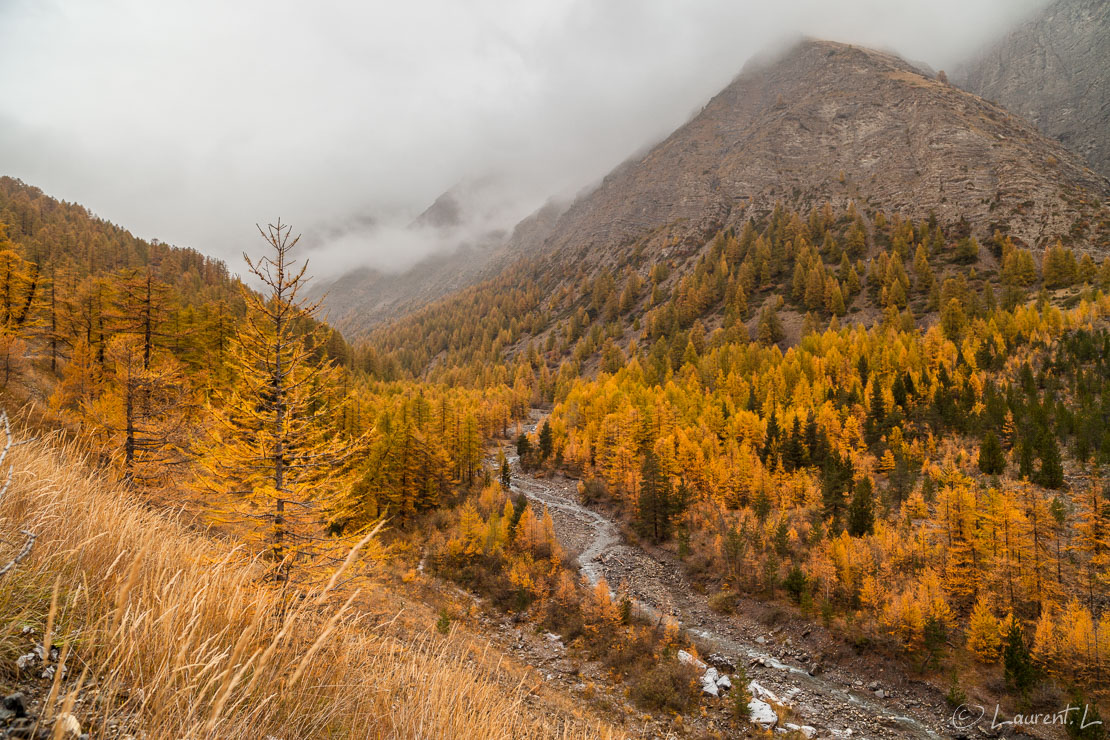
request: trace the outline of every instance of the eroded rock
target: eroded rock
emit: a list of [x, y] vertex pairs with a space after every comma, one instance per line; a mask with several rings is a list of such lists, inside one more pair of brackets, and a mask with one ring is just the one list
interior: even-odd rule
[[766, 730], [773, 728], [778, 723], [778, 716], [771, 706], [766, 702], [754, 697], [748, 702], [749, 718], [752, 723], [757, 725]]

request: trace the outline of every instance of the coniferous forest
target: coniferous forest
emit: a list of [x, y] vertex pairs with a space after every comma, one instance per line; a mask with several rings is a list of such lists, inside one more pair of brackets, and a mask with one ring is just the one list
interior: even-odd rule
[[[1005, 57], [985, 56], [958, 83], [885, 52], [809, 40], [746, 70], [684, 124], [566, 202], [550, 201], [526, 220], [400, 270], [336, 275], [316, 224], [259, 222], [236, 262], [146, 238], [10, 175], [0, 179], [0, 736], [18, 738], [631, 737], [966, 737], [971, 735], [1100, 738], [1110, 692], [1110, 191], [1095, 144], [1071, 151], [1077, 133], [1046, 134], [1057, 121], [1000, 108]], [[1058, 0], [1010, 38], [1015, 51], [1062, 31], [1052, 13], [1069, 14], [1072, 34], [1110, 22], [1087, 0]], [[409, 237], [445, 239], [466, 206], [456, 187], [407, 227]], [[387, 308], [349, 287], [362, 279], [374, 290], [412, 292]]]

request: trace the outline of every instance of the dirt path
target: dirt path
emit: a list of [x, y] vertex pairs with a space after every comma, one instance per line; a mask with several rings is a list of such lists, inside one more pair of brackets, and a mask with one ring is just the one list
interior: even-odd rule
[[829, 665], [818, 675], [812, 675], [798, 658], [808, 658], [803, 646], [795, 647], [788, 636], [768, 634], [768, 628], [743, 613], [727, 616], [710, 610], [705, 596], [695, 592], [682, 574], [681, 565], [665, 554], [651, 554], [624, 541], [614, 520], [579, 503], [576, 481], [562, 477], [538, 478], [520, 470], [514, 450], [505, 449], [512, 466], [512, 489], [550, 510], [561, 545], [577, 555], [582, 574], [593, 584], [603, 576], [612, 587], [625, 581], [640, 611], [656, 618], [662, 614], [674, 618], [705, 647], [748, 664], [747, 675], [785, 700], [797, 716], [790, 721], [817, 726], [823, 736], [882, 738], [934, 738], [954, 736], [947, 723], [950, 712], [936, 690], [902, 680], [898, 666], [888, 666], [879, 677], [870, 670], [860, 675], [840, 665]]

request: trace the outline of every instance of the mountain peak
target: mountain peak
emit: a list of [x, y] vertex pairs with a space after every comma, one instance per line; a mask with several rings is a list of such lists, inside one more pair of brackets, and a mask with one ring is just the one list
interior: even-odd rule
[[546, 248], [612, 248], [638, 240], [700, 243], [722, 226], [738, 224], [780, 202], [804, 209], [830, 202], [834, 208], [853, 204], [917, 218], [935, 214], [943, 223], [966, 219], [986, 234], [1005, 223], [1013, 238], [1037, 247], [1057, 239], [1110, 194], [1110, 186], [1065, 149], [1007, 111], [922, 72], [894, 54], [825, 40], [805, 39], [772, 59], [750, 65], [690, 121], [641, 157], [618, 168], [593, 191], [578, 199], [560, 219], [546, 240]]

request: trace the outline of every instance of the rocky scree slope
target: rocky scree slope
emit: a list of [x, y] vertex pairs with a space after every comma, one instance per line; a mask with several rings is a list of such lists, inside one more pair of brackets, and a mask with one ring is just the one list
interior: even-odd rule
[[1043, 132], [1087, 160], [1092, 168], [1106, 177], [1110, 177], [1110, 4], [1104, 0], [1059, 0], [1018, 28], [952, 77], [970, 91], [996, 102], [1033, 123]]
[[831, 42], [806, 40], [774, 62], [750, 66], [693, 119], [639, 159], [625, 163], [562, 214], [544, 240], [544, 254], [563, 249], [598, 261], [637, 240], [658, 244], [680, 240], [699, 245], [721, 227], [738, 224], [780, 202], [802, 209], [828, 201], [837, 209], [848, 204], [922, 219], [933, 212], [942, 223], [966, 218], [978, 235], [989, 235], [997, 224], [1026, 245], [1038, 247], [1069, 233], [1077, 221], [1093, 216], [1110, 196], [1110, 184], [1063, 147], [998, 106], [923, 73], [894, 55]]

